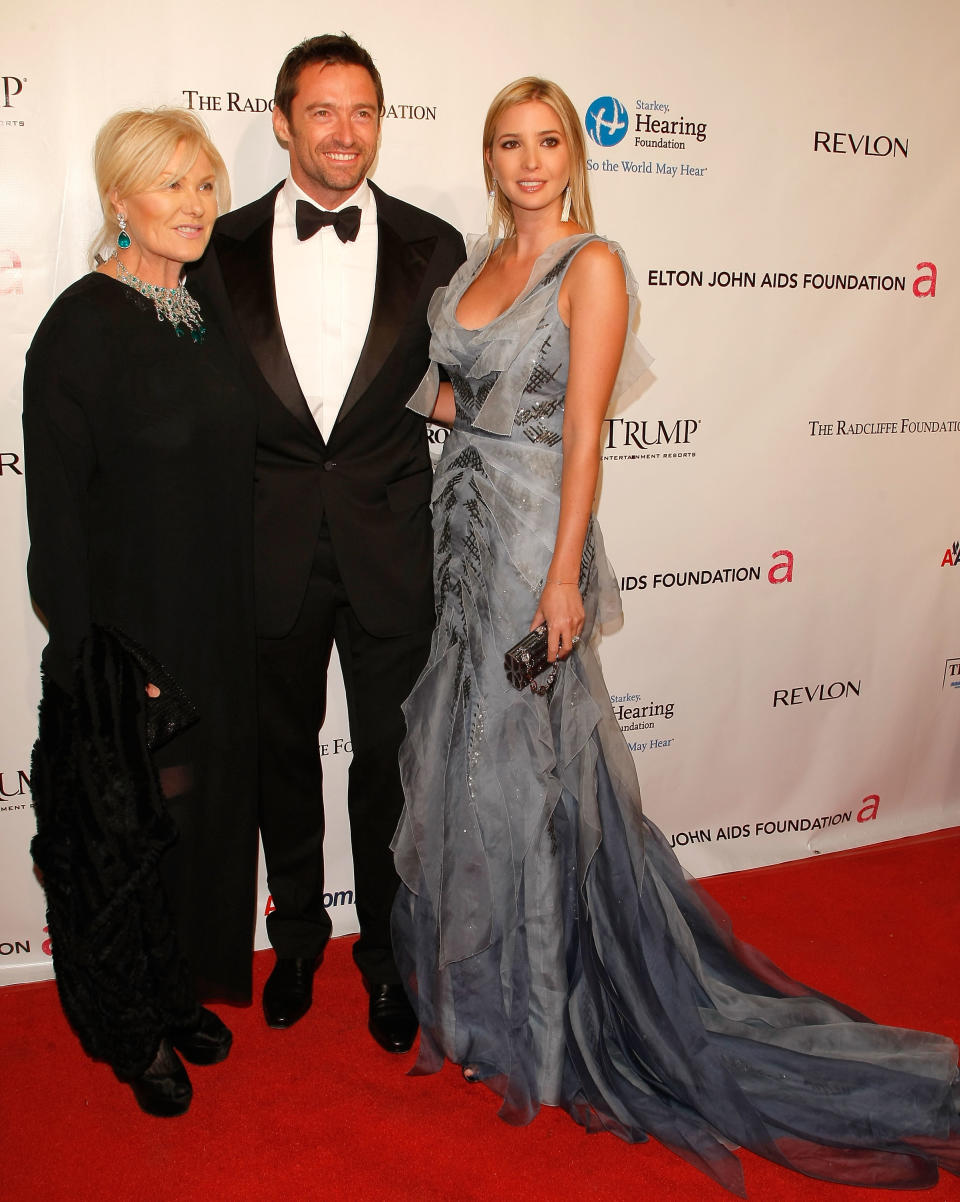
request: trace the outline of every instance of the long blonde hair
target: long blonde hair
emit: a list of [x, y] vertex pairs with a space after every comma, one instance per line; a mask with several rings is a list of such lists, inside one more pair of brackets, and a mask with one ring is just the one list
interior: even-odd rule
[[182, 150], [178, 167], [181, 175], [189, 171], [202, 151], [206, 153], [214, 172], [218, 212], [224, 212], [230, 207], [230, 186], [226, 167], [202, 122], [188, 110], [175, 108], [159, 108], [155, 110], [131, 110], [117, 113], [106, 122], [97, 135], [94, 151], [94, 173], [104, 220], [89, 249], [90, 263], [95, 264], [115, 243], [119, 228], [111, 195], [114, 191], [123, 198], [158, 186], [167, 166], [178, 150]]
[[495, 96], [487, 112], [483, 132], [483, 153], [484, 177], [487, 190], [495, 192], [489, 231], [491, 248], [502, 230], [504, 238], [515, 234], [515, 225], [510, 205], [499, 188], [495, 186], [493, 175], [487, 156], [492, 149], [497, 125], [504, 111], [514, 105], [531, 101], [543, 101], [555, 111], [567, 144], [570, 160], [571, 219], [588, 232], [594, 232], [594, 217], [588, 189], [586, 147], [577, 111], [566, 93], [555, 82], [528, 75], [508, 84]]

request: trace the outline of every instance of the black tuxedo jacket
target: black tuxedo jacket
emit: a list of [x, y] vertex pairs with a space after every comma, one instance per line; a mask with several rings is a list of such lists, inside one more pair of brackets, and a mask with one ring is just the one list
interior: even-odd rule
[[425, 309], [436, 287], [446, 284], [466, 256], [461, 235], [444, 221], [382, 192], [370, 183], [376, 199], [379, 243], [373, 310], [365, 342], [329, 440], [325, 442], [305, 401], [284, 341], [276, 304], [272, 249], [275, 198], [281, 184], [259, 200], [219, 218], [205, 256], [194, 270], [198, 289], [222, 318], [258, 398], [259, 419], [255, 498], [255, 573], [258, 631], [264, 637], [282, 637], [293, 627], [304, 597], [319, 530], [326, 520], [347, 597], [360, 623], [375, 637], [396, 636], [429, 626], [433, 623], [432, 548], [429, 503], [432, 479], [424, 419], [404, 408], [427, 368], [429, 337]]

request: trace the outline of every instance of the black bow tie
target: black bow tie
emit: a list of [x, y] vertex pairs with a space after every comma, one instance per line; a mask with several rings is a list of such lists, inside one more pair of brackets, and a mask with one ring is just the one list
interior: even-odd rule
[[302, 200], [298, 200], [296, 206], [296, 225], [298, 239], [302, 241], [310, 238], [323, 226], [333, 226], [335, 231], [341, 242], [356, 241], [361, 222], [361, 209], [356, 205], [335, 211], [324, 210]]

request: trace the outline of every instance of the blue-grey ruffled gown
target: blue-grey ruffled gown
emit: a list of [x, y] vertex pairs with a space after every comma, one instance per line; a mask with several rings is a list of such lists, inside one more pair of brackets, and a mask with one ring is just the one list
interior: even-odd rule
[[[393, 844], [402, 885], [394, 907], [394, 952], [423, 1027], [417, 1071], [435, 1071], [446, 1058], [473, 1069], [504, 1098], [500, 1116], [515, 1124], [531, 1120], [541, 1104], [562, 1105], [587, 1128], [606, 1128], [631, 1141], [655, 1137], [736, 1193], [743, 1193], [742, 1167], [729, 1149], [736, 1144], [818, 1178], [888, 1188], [924, 1187], [937, 1180], [937, 1165], [960, 1171], [956, 1046], [941, 1036], [874, 1025], [854, 1011], [790, 979], [755, 950], [734, 940], [725, 917], [688, 880], [662, 835], [642, 814], [636, 770], [610, 706], [592, 636], [620, 605], [596, 521], [588, 531], [579, 578], [587, 615], [582, 640], [546, 698], [512, 688], [503, 672], [503, 652], [527, 632], [551, 560], [560, 503], [563, 409], [570, 339], [556, 307], [560, 285], [574, 254], [596, 236], [579, 234], [548, 247], [525, 289], [509, 309], [480, 330], [463, 329], [454, 316], [461, 297], [485, 260], [483, 241], [430, 307], [432, 369], [410, 406], [431, 411], [440, 363], [453, 381], [457, 413], [437, 469], [433, 495], [437, 621], [429, 660], [404, 708], [408, 731], [400, 756], [407, 804]], [[648, 361], [631, 334], [614, 393], [629, 387]], [[622, 260], [633, 307], [637, 288], [619, 246], [606, 244]]]

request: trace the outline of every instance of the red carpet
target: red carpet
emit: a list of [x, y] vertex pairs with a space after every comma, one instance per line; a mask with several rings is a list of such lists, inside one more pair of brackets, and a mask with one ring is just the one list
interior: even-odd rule
[[[316, 980], [314, 1010], [286, 1033], [267, 1030], [257, 1005], [243, 1011], [217, 1007], [236, 1033], [233, 1053], [223, 1066], [190, 1069], [196, 1096], [187, 1117], [169, 1120], [148, 1119], [105, 1067], [86, 1061], [59, 1010], [53, 983], [0, 988], [0, 1198], [5, 1202], [246, 1202], [470, 1202], [475, 1199], [605, 1202], [730, 1199], [730, 1195], [654, 1143], [632, 1147], [604, 1134], [588, 1136], [563, 1113], [545, 1110], [529, 1128], [512, 1129], [495, 1118], [497, 1100], [485, 1088], [467, 1085], [452, 1067], [433, 1077], [405, 1078], [412, 1056], [396, 1058], [378, 1050], [365, 1031], [365, 997], [344, 939], [333, 945]], [[960, 929], [960, 829], [710, 880], [707, 889], [730, 913], [739, 936], [758, 945], [790, 972], [882, 1021], [942, 1032], [959, 1040], [957, 934]], [[877, 1200], [878, 1192], [820, 1184], [741, 1152], [750, 1198], [767, 1202]], [[925, 1200], [960, 1200], [960, 1182], [945, 1175]], [[259, 953], [255, 973], [258, 990], [269, 969], [273, 953]]]

